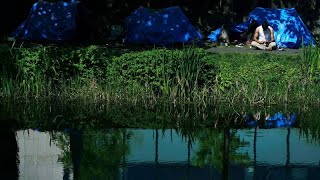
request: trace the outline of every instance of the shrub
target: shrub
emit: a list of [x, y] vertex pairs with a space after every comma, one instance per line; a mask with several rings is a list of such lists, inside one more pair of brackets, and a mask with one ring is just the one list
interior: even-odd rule
[[80, 77], [85, 79], [89, 78], [94, 79], [104, 79], [106, 76], [106, 72], [105, 70], [108, 64], [113, 55], [117, 53], [113, 50], [103, 49], [96, 46], [90, 46], [83, 48], [61, 47], [52, 47], [45, 47], [25, 48], [15, 49], [14, 52], [16, 55], [16, 59], [15, 59], [18, 71], [18, 76], [22, 78], [30, 78], [37, 75], [44, 76], [48, 79], [53, 80], [65, 80], [77, 77]]
[[206, 71], [203, 68], [205, 64], [203, 60], [205, 53], [204, 49], [192, 48], [185, 48], [181, 50], [156, 49], [140, 52], [135, 52], [123, 54], [122, 56], [113, 58], [111, 63], [107, 69], [109, 80], [111, 82], [117, 82], [123, 85], [138, 84], [142, 86], [147, 86], [156, 91], [166, 92], [171, 88], [178, 85], [186, 87], [188, 89], [192, 89], [197, 86], [201, 79], [204, 84], [204, 78], [199, 77], [200, 72]]

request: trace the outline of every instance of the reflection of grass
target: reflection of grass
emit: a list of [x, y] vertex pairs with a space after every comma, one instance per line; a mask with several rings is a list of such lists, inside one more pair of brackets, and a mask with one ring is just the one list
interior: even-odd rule
[[39, 128], [43, 130], [62, 130], [65, 128], [90, 128], [99, 129], [113, 127], [144, 128], [171, 129], [175, 129], [185, 137], [191, 137], [195, 136], [191, 132], [195, 133], [205, 127], [220, 128], [237, 125], [242, 122], [245, 114], [254, 114], [260, 111], [262, 119], [266, 113], [271, 115], [280, 111], [286, 114], [293, 113], [297, 114], [298, 127], [300, 126], [311, 133], [314, 134], [315, 138], [320, 137], [318, 132], [320, 132], [319, 116], [317, 108], [311, 105], [307, 106], [302, 106], [299, 104], [287, 104], [276, 106], [245, 106], [245, 104], [234, 105], [213, 103], [207, 104], [158, 102], [151, 103], [142, 99], [134, 102], [128, 101], [103, 102], [95, 103], [85, 100], [63, 101], [54, 99], [47, 101], [39, 101], [35, 100], [27, 103], [10, 102], [0, 102], [0, 116], [17, 120], [22, 128]]
[[[111, 179], [117, 179], [120, 173], [119, 172], [120, 168], [124, 168], [126, 165], [124, 161], [124, 157], [129, 153], [129, 148], [128, 141], [131, 137], [131, 133], [125, 129], [113, 129], [109, 130], [97, 131], [90, 129], [88, 129], [83, 132], [77, 132], [79, 133], [83, 133], [83, 141], [81, 145], [82, 148], [81, 152], [75, 161], [79, 163], [80, 168], [79, 175], [80, 179], [104, 178]], [[70, 148], [71, 139], [66, 134], [56, 133], [53, 136], [53, 140], [62, 151], [63, 152], [59, 157], [59, 162], [62, 162], [65, 168], [73, 169], [73, 165], [72, 158], [72, 153], [78, 152]]]
[[[195, 139], [199, 144], [199, 149], [196, 153], [195, 157], [193, 160], [193, 164], [197, 166], [213, 165], [215, 168], [222, 169], [223, 161], [223, 155], [224, 135], [223, 130], [219, 130], [215, 129], [213, 130], [207, 129], [202, 131], [197, 134]], [[247, 144], [247, 142], [241, 141], [239, 137], [235, 136], [235, 130], [231, 130], [230, 141], [229, 158], [231, 162], [246, 164], [250, 162], [249, 154], [236, 153], [238, 148]]]
[[126, 167], [122, 159], [128, 154], [129, 150], [128, 140], [130, 137], [130, 132], [126, 132], [128, 131], [124, 129], [121, 130], [113, 129], [111, 130], [106, 130], [98, 132], [96, 131], [86, 131], [83, 136], [84, 140], [83, 145], [83, 154], [81, 164], [81, 171], [80, 175], [81, 179], [103, 178], [112, 179], [118, 179], [120, 167]]
[[300, 119], [300, 132], [305, 135], [307, 139], [312, 141], [319, 142], [320, 136], [320, 115], [319, 111], [317, 107], [308, 107], [305, 111], [301, 112]]
[[228, 104], [214, 104], [210, 103], [205, 105], [193, 103], [181, 103], [177, 104], [165, 102], [148, 103], [143, 100], [132, 102], [122, 101], [93, 103], [84, 100], [62, 101], [53, 99], [50, 101], [34, 101], [24, 104], [13, 102], [7, 102], [3, 104], [0, 113], [4, 117], [10, 117], [18, 120], [27, 128], [56, 129], [62, 129], [66, 127], [71, 128], [88, 128], [86, 127], [97, 128], [112, 127], [116, 126], [120, 127], [157, 128], [173, 128], [186, 135], [188, 130], [206, 127], [223, 128], [229, 126], [237, 125], [242, 122], [244, 114], [252, 114], [257, 112], [261, 112], [261, 118], [266, 114], [273, 114], [280, 111], [287, 113], [297, 113], [299, 118], [299, 114], [307, 114], [312, 117], [316, 111], [312, 112], [304, 108], [313, 106], [309, 106], [302, 107], [293, 105], [273, 106], [269, 107], [257, 106], [254, 107], [241, 104], [235, 106]]

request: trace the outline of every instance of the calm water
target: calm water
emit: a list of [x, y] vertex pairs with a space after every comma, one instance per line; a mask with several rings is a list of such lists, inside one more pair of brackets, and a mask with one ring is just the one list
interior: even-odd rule
[[[218, 106], [209, 104], [202, 106], [195, 104], [176, 105], [168, 104], [159, 104], [151, 106], [118, 103], [112, 104], [95, 104], [54, 102], [50, 103], [32, 102], [26, 104], [0, 103], [0, 179], [7, 180], [15, 179], [28, 180], [67, 180], [90, 179], [97, 180], [194, 180], [229, 179], [236, 180], [267, 179], [320, 180], [320, 112], [317, 107], [313, 108], [295, 108], [291, 106], [279, 107], [250, 107]], [[295, 112], [298, 118], [297, 128], [251, 129], [240, 128], [232, 122], [240, 123], [239, 113], [253, 114], [257, 117], [257, 112], [261, 112], [261, 117], [267, 114], [271, 115], [280, 111], [288, 113]], [[235, 127], [230, 129], [225, 127]]]
[[70, 130], [45, 132], [31, 129], [1, 132], [1, 163], [6, 179], [28, 179], [32, 180], [43, 179], [49, 180], [76, 179], [123, 179], [127, 180], [134, 179], [143, 179], [150, 180], [155, 179], [172, 180], [187, 179], [203, 180], [212, 179], [233, 179], [237, 180], [248, 179], [289, 179], [300, 180], [309, 179], [320, 180], [320, 148], [319, 141], [309, 139], [296, 128], [260, 129], [225, 130], [209, 129], [200, 129], [188, 133], [173, 129], [160, 130], [154, 129], [123, 129], [83, 130]]

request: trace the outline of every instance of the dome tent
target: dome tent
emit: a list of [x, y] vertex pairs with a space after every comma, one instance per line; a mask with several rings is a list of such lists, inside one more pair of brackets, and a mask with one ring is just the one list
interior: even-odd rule
[[176, 43], [187, 43], [203, 39], [201, 33], [193, 26], [180, 8], [181, 7], [171, 7], [163, 9], [156, 11], [148, 8], [140, 7], [135, 11], [128, 17], [126, 19], [126, 42], [134, 44], [147, 44], [164, 45], [168, 45]]
[[10, 35], [17, 39], [36, 41], [48, 40], [49, 41], [61, 41], [72, 40], [76, 38], [79, 26], [84, 27], [77, 24], [77, 18], [79, 18], [78, 3], [80, 3], [75, 0], [71, 0], [70, 2], [65, 2], [61, 1], [54, 3], [43, 1], [39, 1], [34, 4], [31, 9], [28, 18]]

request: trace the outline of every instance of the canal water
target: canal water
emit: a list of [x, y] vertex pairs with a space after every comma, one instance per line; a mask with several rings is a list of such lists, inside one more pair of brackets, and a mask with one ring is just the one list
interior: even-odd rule
[[[76, 179], [187, 179], [235, 179], [239, 180], [256, 179], [309, 179], [320, 180], [320, 148], [319, 141], [309, 139], [296, 128], [256, 129], [227, 129], [223, 130], [209, 129], [200, 130], [189, 136], [184, 136], [182, 132], [174, 129], [123, 129], [106, 129], [97, 131], [91, 130], [67, 130], [62, 132], [50, 131], [41, 131], [32, 129], [18, 130], [11, 134], [1, 134], [8, 139], [2, 138], [1, 159], [7, 162], [0, 162], [5, 165], [10, 161], [11, 166], [6, 166], [7, 177], [15, 179], [45, 179], [49, 180]], [[226, 140], [230, 143], [226, 146]]]
[[[257, 127], [219, 126], [219, 124], [232, 120], [239, 121], [232, 111], [210, 107], [212, 110], [186, 107], [187, 108], [150, 108], [103, 106], [90, 108], [81, 106], [57, 106], [29, 104], [23, 107], [2, 105], [0, 111], [0, 179], [43, 180], [76, 180], [80, 179], [107, 180], [202, 180], [221, 179], [244, 180], [258, 179], [283, 180], [320, 180], [320, 144], [319, 117], [317, 111], [310, 109], [314, 114], [304, 111], [295, 110], [299, 121], [292, 127], [270, 128], [266, 129]], [[267, 109], [269, 115], [278, 111]], [[231, 107], [236, 112], [241, 112]], [[252, 112], [258, 112], [255, 108]]]

